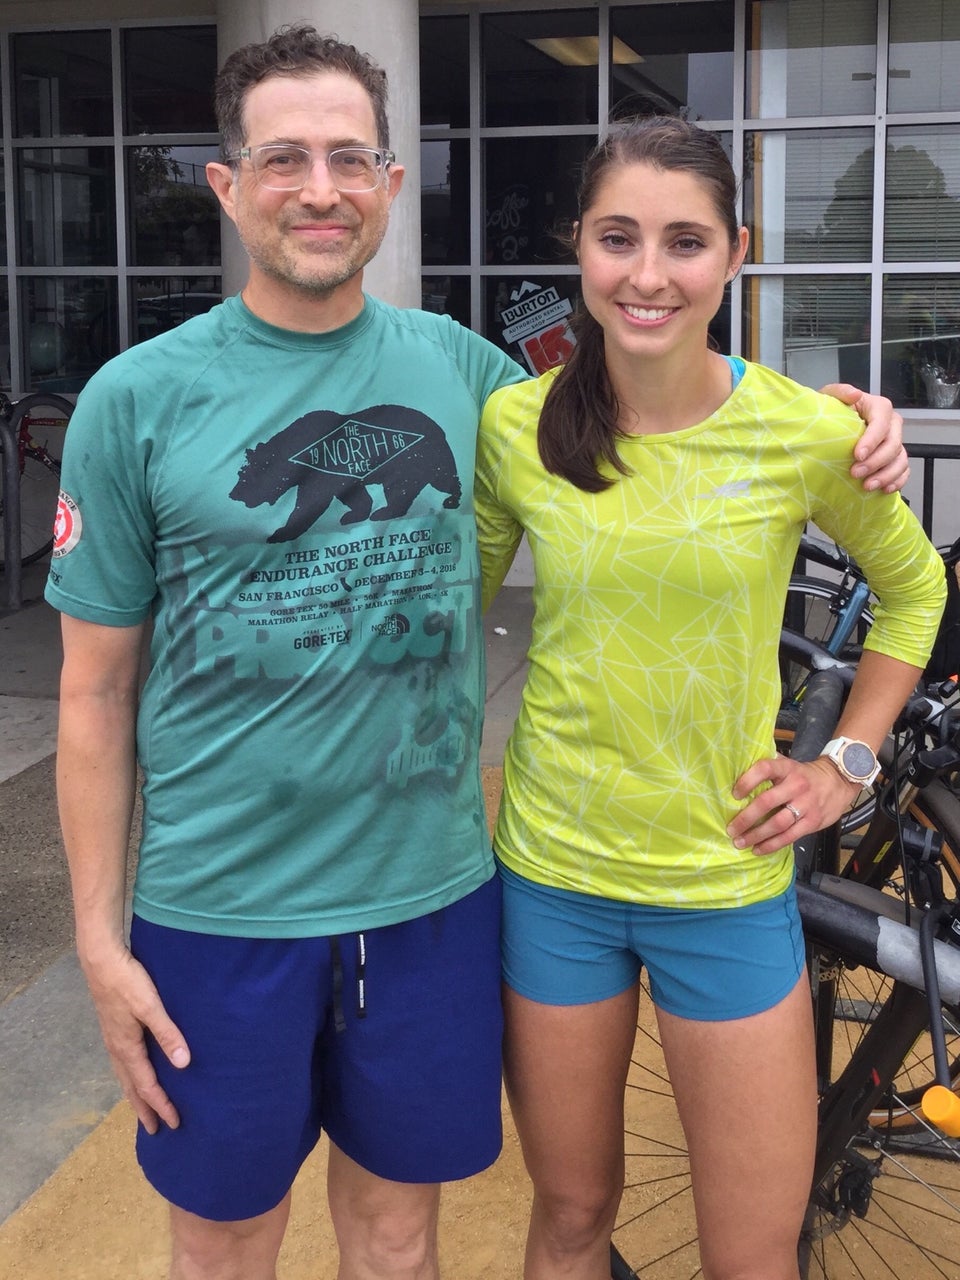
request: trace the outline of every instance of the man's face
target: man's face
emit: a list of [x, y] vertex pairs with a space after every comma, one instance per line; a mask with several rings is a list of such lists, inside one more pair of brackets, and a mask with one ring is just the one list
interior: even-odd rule
[[245, 144], [250, 147], [287, 142], [310, 150], [315, 160], [305, 186], [297, 191], [271, 190], [259, 184], [250, 160], [239, 160], [233, 170], [221, 164], [207, 166], [210, 182], [234, 223], [252, 263], [248, 301], [255, 303], [262, 297], [276, 299], [292, 290], [301, 298], [325, 299], [344, 287], [359, 297], [361, 270], [377, 252], [386, 230], [390, 205], [402, 179], [402, 168], [391, 167], [379, 188], [366, 192], [338, 192], [324, 159], [332, 148], [348, 146], [378, 147], [374, 112], [366, 90], [353, 78], [340, 72], [322, 72], [305, 77], [275, 76], [258, 83], [247, 95], [244, 114]]

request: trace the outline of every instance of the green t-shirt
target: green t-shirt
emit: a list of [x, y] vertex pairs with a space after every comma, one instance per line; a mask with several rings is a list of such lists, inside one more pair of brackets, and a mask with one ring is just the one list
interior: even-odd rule
[[399, 310], [367, 297], [360, 317], [337, 331], [314, 336], [276, 329], [232, 297], [209, 313], [121, 355], [98, 372], [81, 395], [66, 437], [59, 533], [46, 594], [56, 609], [91, 622], [126, 627], [152, 616], [151, 664], [138, 715], [138, 757], [144, 773], [144, 823], [133, 905], [138, 914], [161, 925], [239, 936], [330, 935], [415, 918], [457, 900], [489, 878], [492, 866], [479, 781], [478, 751], [484, 696], [476, 537], [471, 495], [480, 408], [492, 390], [526, 376], [506, 355], [445, 317]]
[[943, 564], [900, 496], [869, 493], [848, 472], [862, 425], [853, 410], [760, 366], [747, 363], [741, 383], [708, 420], [680, 431], [628, 437], [617, 444], [630, 475], [606, 469], [615, 483], [601, 493], [589, 494], [542, 468], [535, 439], [541, 406], [555, 373], [493, 395], [482, 418], [475, 499], [486, 597], [497, 589], [523, 529], [527, 531], [535, 567], [535, 610], [529, 672], [504, 766], [504, 799], [494, 843], [510, 868], [541, 883], [616, 899], [682, 907], [723, 907], [763, 900], [785, 889], [792, 872], [791, 850], [762, 858], [734, 848], [725, 828], [741, 806], [732, 797], [733, 782], [756, 760], [774, 754], [773, 731], [780, 694], [778, 646], [787, 583], [804, 523], [811, 519], [853, 552], [881, 600], [867, 646], [921, 667], [930, 652], [944, 600]]

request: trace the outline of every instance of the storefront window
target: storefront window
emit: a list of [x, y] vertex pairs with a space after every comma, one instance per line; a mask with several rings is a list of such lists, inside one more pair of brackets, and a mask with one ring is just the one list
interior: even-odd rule
[[883, 288], [883, 332], [882, 391], [899, 405], [947, 409], [960, 408], [960, 274], [935, 275], [905, 274], [887, 274]]
[[220, 227], [219, 204], [206, 179], [205, 164], [218, 158], [217, 147], [181, 147], [161, 145], [149, 145], [129, 148], [127, 178], [133, 228], [130, 260], [137, 265], [218, 265], [220, 258]]
[[44, 277], [24, 280], [21, 285], [21, 323], [24, 336], [25, 379], [28, 386], [66, 393], [78, 392], [96, 369], [119, 351], [116, 279], [103, 277]]
[[468, 140], [429, 140], [421, 143], [421, 193], [422, 261], [424, 265], [449, 264], [467, 264], [469, 259], [470, 200], [469, 162], [470, 149]]
[[727, 119], [733, 116], [734, 78], [734, 7], [732, 3], [661, 4], [615, 8], [609, 13], [614, 41], [610, 70], [610, 105], [620, 114], [683, 110], [693, 120]]
[[887, 262], [960, 260], [960, 125], [931, 125], [922, 127], [890, 127], [887, 136], [884, 241], [884, 257]]
[[14, 134], [21, 137], [110, 136], [113, 132], [113, 122], [110, 33], [106, 30], [18, 34], [13, 37]]
[[175, 327], [194, 316], [204, 313], [220, 301], [220, 283], [218, 277], [191, 277], [164, 276], [138, 278], [131, 282], [131, 308], [136, 342], [143, 341]]
[[596, 7], [531, 13], [492, 13], [482, 17], [482, 58], [484, 94], [483, 123], [488, 126], [522, 126], [596, 123], [598, 118], [598, 15]]
[[459, 276], [423, 276], [422, 281], [422, 290], [421, 305], [423, 310], [435, 313], [448, 315], [466, 327], [470, 327], [470, 282], [468, 278]]
[[470, 84], [469, 29], [468, 19], [464, 17], [435, 17], [420, 22], [420, 53], [421, 125], [464, 128], [469, 126], [469, 88]]
[[830, 262], [870, 262], [872, 247], [874, 163], [874, 131], [870, 129], [757, 132], [745, 138], [744, 218], [751, 235], [751, 261], [759, 263]]
[[903, 407], [939, 409], [953, 396], [960, 323], [960, 95], [960, 4], [948, 0], [747, 0], [565, 1], [539, 7], [475, 2], [469, 17], [447, 5], [449, 16], [421, 18], [424, 305], [470, 323], [533, 371], [560, 361], [573, 338], [568, 323], [579, 287], [567, 241], [584, 159], [607, 119], [668, 110], [719, 132], [742, 180], [741, 213], [751, 237], [750, 255], [710, 330], [718, 345], [781, 370], [812, 386], [843, 380], [886, 394]]
[[214, 27], [187, 27], [127, 29], [123, 31], [124, 102], [125, 132], [130, 135], [149, 133], [184, 133], [217, 132], [213, 101], [213, 84], [217, 68], [216, 32]]
[[891, 0], [889, 17], [890, 29], [890, 47], [888, 71], [888, 110], [894, 112], [925, 110], [955, 110], [960, 107], [960, 7], [955, 0]]
[[113, 151], [106, 147], [78, 147], [74, 148], [28, 148], [19, 153], [20, 262], [27, 266], [88, 266], [117, 264]]
[[577, 136], [492, 139], [485, 143], [485, 261], [491, 265], [570, 262], [574, 259], [562, 244], [562, 235], [576, 217], [576, 192], [581, 166], [593, 139]]
[[751, 0], [747, 13], [746, 116], [754, 118], [773, 118], [873, 114], [876, 108], [876, 0], [799, 0]]
[[807, 274], [780, 276], [752, 276], [745, 281], [743, 292], [743, 350], [747, 358], [766, 364], [809, 386], [818, 387], [830, 382], [845, 381], [861, 387], [869, 386], [870, 284], [868, 276], [839, 274]]
[[[20, 340], [0, 377], [16, 393], [39, 386], [69, 392], [78, 390], [99, 365], [148, 333], [160, 330], [178, 309], [169, 303], [139, 307], [141, 298], [181, 297], [184, 315], [200, 297], [219, 299], [220, 209], [205, 176], [205, 164], [219, 155], [212, 95], [217, 63], [217, 27], [181, 21], [169, 26], [104, 25], [103, 29], [15, 33], [6, 38], [12, 81], [13, 120], [5, 122], [3, 154], [13, 154], [13, 172], [6, 174], [5, 198], [15, 197], [16, 248], [9, 246], [7, 263], [9, 299], [1, 330], [9, 335], [12, 309], [18, 307]], [[184, 274], [164, 283], [136, 281], [138, 272], [175, 268]], [[66, 272], [50, 277], [36, 274], [53, 269]], [[0, 235], [6, 230], [0, 201]]]

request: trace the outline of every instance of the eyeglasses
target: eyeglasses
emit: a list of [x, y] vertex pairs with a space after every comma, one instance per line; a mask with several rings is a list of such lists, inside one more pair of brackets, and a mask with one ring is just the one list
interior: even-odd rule
[[[257, 183], [268, 190], [298, 191], [306, 185], [316, 160], [314, 154], [306, 148], [288, 144], [267, 144], [242, 148], [237, 154], [226, 157], [230, 163], [243, 159], [251, 162]], [[361, 192], [374, 190], [380, 186], [389, 166], [397, 159], [392, 151], [360, 147], [343, 147], [328, 151], [325, 160], [336, 190], [344, 192]]]

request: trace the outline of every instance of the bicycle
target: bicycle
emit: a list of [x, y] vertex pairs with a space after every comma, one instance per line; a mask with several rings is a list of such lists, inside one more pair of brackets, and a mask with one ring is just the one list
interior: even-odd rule
[[[921, 1101], [934, 1079], [929, 1035], [942, 1024], [947, 1032], [946, 1064], [954, 1092], [960, 1075], [960, 905], [954, 871], [944, 870], [939, 845], [955, 860], [960, 849], [960, 802], [936, 777], [960, 761], [960, 712], [928, 696], [910, 701], [901, 719], [913, 729], [900, 751], [898, 769], [910, 776], [891, 776], [860, 840], [861, 862], [844, 861], [838, 827], [797, 842], [798, 895], [807, 943], [821, 1094], [815, 1176], [798, 1256], [803, 1280], [921, 1280], [960, 1276], [960, 1144], [938, 1132], [922, 1114]], [[656, 1218], [668, 1216], [670, 1247], [660, 1258], [646, 1260], [639, 1274], [646, 1280], [688, 1280], [700, 1274], [686, 1150], [676, 1113], [662, 1105], [669, 1088], [653, 1029], [642, 1021], [628, 1089], [628, 1177], [611, 1256], [612, 1280], [633, 1280], [638, 1275], [623, 1258], [641, 1253]], [[831, 734], [842, 691], [852, 678], [852, 666], [843, 664], [810, 679], [793, 748], [800, 758], [812, 758]], [[941, 994], [936, 1021], [930, 1021], [919, 939], [929, 897], [945, 897], [952, 913], [934, 947]], [[662, 1102], [652, 1125], [631, 1123], [653, 1094]], [[901, 893], [891, 892], [890, 867], [902, 855], [905, 859]], [[936, 724], [942, 744], [921, 746]], [[810, 743], [803, 724], [810, 719], [818, 733]]]
[[[0, 414], [14, 429], [18, 454], [20, 485], [20, 560], [23, 565], [34, 563], [49, 553], [53, 545], [53, 530], [59, 490], [63, 436], [74, 407], [67, 399], [56, 394], [39, 391], [13, 402], [0, 391]], [[4, 566], [7, 556], [3, 519], [3, 498], [0, 494], [0, 569]]]
[[[776, 732], [778, 743], [789, 744], [810, 671], [827, 667], [835, 661], [856, 663], [874, 618], [873, 601], [867, 581], [856, 562], [838, 545], [806, 534], [801, 538], [798, 560], [815, 563], [834, 572], [834, 580], [824, 580], [795, 572], [789, 583], [780, 648], [781, 703]], [[960, 663], [960, 586], [957, 575], [960, 558], [960, 539], [950, 546], [937, 548], [944, 563], [948, 592], [948, 603], [931, 658], [924, 672], [924, 681], [936, 680], [945, 694], [952, 690], [958, 697], [956, 677]], [[845, 836], [868, 822], [882, 778], [863, 794], [841, 823]], [[885, 769], [890, 765], [889, 755], [881, 751], [880, 760]]]
[[[838, 545], [806, 533], [801, 538], [798, 555], [805, 568], [810, 560], [834, 575], [827, 580], [796, 571], [789, 581], [784, 616], [784, 629], [807, 637], [835, 658], [855, 662], [874, 619], [874, 601], [865, 577], [858, 564]], [[953, 610], [949, 605], [941, 633], [926, 672], [928, 678], [943, 678], [958, 674], [955, 667], [960, 658], [960, 612], [955, 602]], [[781, 676], [784, 707], [798, 707], [810, 666], [802, 655], [781, 653]], [[956, 603], [960, 597], [956, 574], [960, 559], [959, 539], [950, 546], [938, 547], [947, 575], [948, 591]]]

